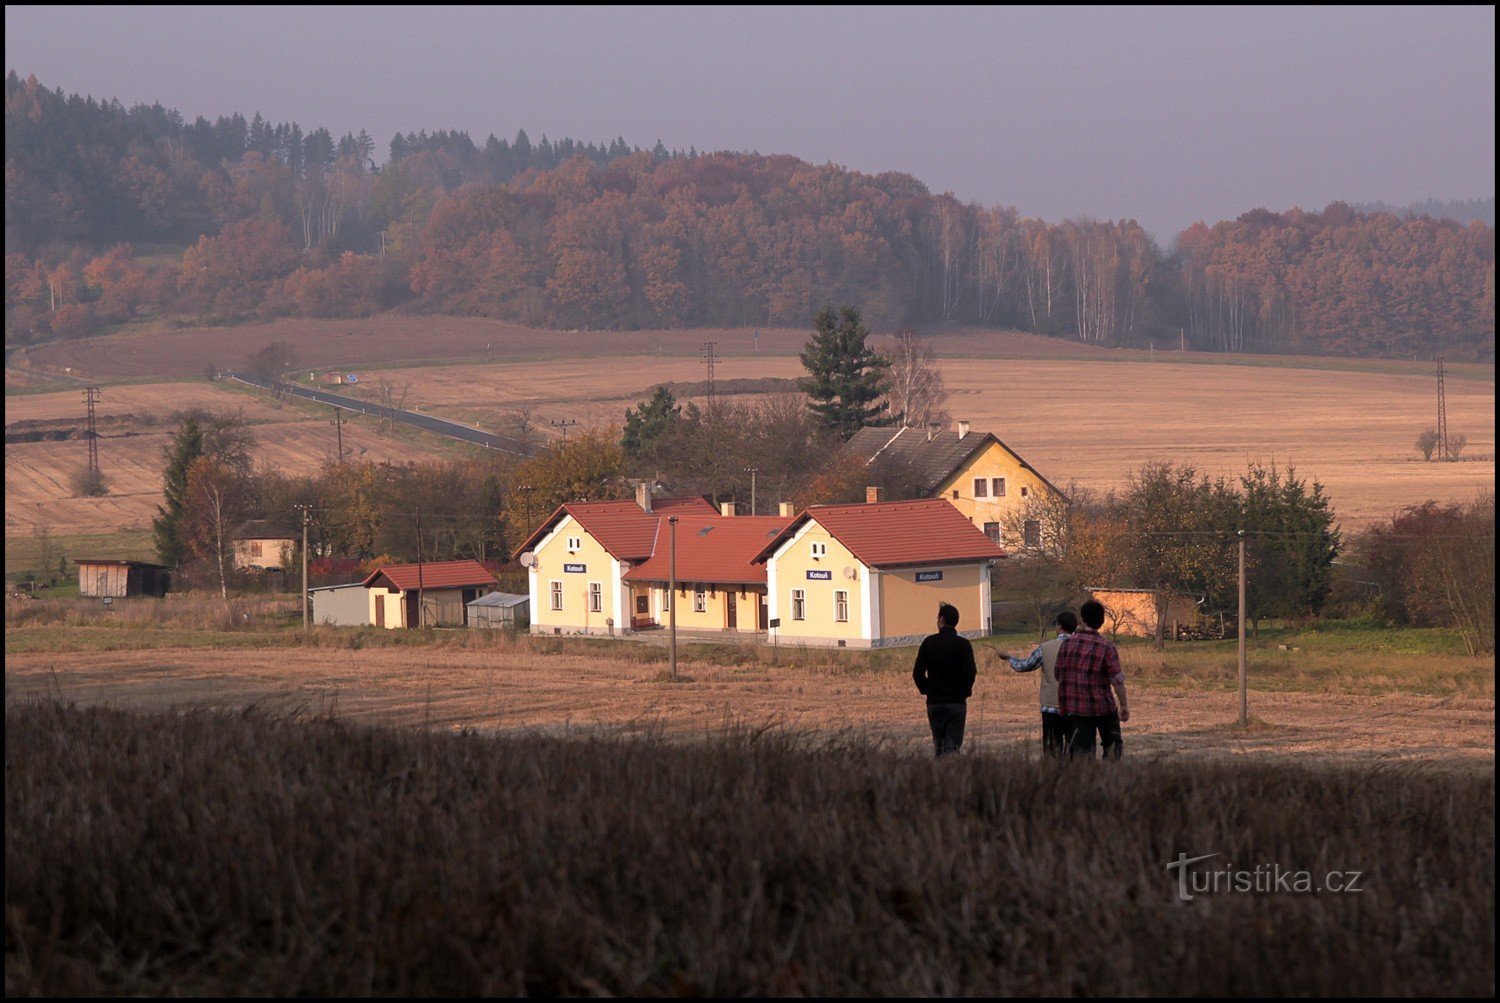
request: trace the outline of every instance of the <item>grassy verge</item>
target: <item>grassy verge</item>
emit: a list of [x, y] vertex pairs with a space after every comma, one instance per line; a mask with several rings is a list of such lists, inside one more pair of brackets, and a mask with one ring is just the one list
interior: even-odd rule
[[[68, 556], [70, 572], [76, 592], [76, 566], [71, 562], [78, 557], [105, 559], [155, 561], [156, 557], [150, 527], [117, 530], [102, 534], [53, 535], [49, 541], [53, 553]], [[37, 536], [7, 536], [5, 540], [4, 570], [7, 577], [12, 578], [30, 571], [41, 573], [42, 543]]]
[[[1494, 771], [1134, 762], [1066, 767], [1021, 757], [962, 757], [938, 763], [850, 740], [812, 742], [764, 730], [682, 745], [646, 739], [504, 739], [365, 728], [246, 712], [145, 714], [6, 704], [6, 992], [22, 995], [992, 995], [1491, 995], [1494, 990]], [[1306, 871], [1320, 892], [1198, 890], [1182, 902], [1172, 860], [1217, 853], [1192, 871], [1204, 883], [1215, 866]], [[1336, 870], [1342, 888], [1355, 870], [1357, 891], [1334, 893], [1324, 882]]]
[[[241, 597], [225, 603], [207, 593], [161, 600], [120, 600], [107, 609], [93, 600], [11, 602], [6, 611], [5, 652], [11, 654], [218, 647], [254, 648], [305, 647], [344, 649], [415, 647], [438, 651], [471, 650], [522, 651], [534, 655], [581, 654], [644, 664], [665, 663], [669, 655], [664, 645], [617, 639], [535, 636], [499, 631], [454, 629], [388, 630], [378, 628], [318, 627], [303, 632], [295, 597]], [[1251, 690], [1487, 697], [1495, 696], [1495, 656], [1469, 658], [1452, 632], [1435, 629], [1386, 629], [1359, 620], [1298, 629], [1266, 630], [1246, 647]], [[789, 664], [842, 674], [909, 674], [915, 652], [911, 647], [867, 651], [750, 644], [683, 642], [683, 660], [762, 671]], [[1159, 653], [1148, 640], [1121, 638], [1121, 656], [1130, 684], [1166, 688], [1230, 690], [1238, 687], [1236, 640], [1173, 643]], [[983, 638], [975, 645], [981, 675], [1006, 670], [993, 652], [1029, 653], [1037, 642], [1034, 633]]]

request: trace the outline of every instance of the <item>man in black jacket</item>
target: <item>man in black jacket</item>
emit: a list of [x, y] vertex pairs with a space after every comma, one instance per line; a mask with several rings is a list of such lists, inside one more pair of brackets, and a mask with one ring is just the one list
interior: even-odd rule
[[971, 693], [976, 674], [976, 666], [971, 642], [955, 632], [959, 617], [958, 609], [948, 604], [940, 604], [938, 614], [938, 632], [925, 638], [918, 651], [912, 676], [918, 690], [926, 696], [928, 716], [937, 757], [958, 752], [962, 744], [966, 719], [966, 702]]

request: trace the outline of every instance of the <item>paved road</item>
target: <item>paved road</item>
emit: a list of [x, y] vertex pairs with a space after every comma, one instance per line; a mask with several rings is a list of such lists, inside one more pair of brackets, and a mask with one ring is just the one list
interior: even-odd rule
[[[284, 393], [349, 411], [380, 417], [387, 417], [438, 434], [520, 456], [531, 454], [525, 444], [515, 439], [486, 432], [477, 428], [414, 412], [384, 407], [380, 405], [283, 382], [280, 387]], [[226, 377], [248, 385], [269, 390], [271, 386], [248, 374], [231, 372]]]

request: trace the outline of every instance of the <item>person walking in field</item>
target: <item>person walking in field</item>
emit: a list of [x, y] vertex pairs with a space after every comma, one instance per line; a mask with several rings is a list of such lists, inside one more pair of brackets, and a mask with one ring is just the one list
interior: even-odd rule
[[1055, 664], [1059, 711], [1069, 719], [1069, 757], [1094, 757], [1096, 732], [1101, 741], [1103, 758], [1119, 759], [1124, 751], [1120, 725], [1130, 719], [1124, 675], [1115, 645], [1098, 633], [1105, 620], [1104, 606], [1093, 599], [1080, 606], [1081, 627], [1060, 644]]
[[977, 671], [971, 641], [957, 634], [959, 611], [947, 603], [939, 605], [937, 620], [938, 632], [925, 638], [918, 650], [913, 671], [915, 686], [925, 697], [936, 758], [959, 752], [963, 741], [968, 698], [971, 694]]
[[1061, 758], [1067, 750], [1070, 725], [1059, 709], [1058, 684], [1056, 673], [1057, 656], [1065, 639], [1072, 635], [1078, 628], [1078, 616], [1068, 609], [1058, 614], [1056, 621], [1059, 631], [1057, 637], [1044, 642], [1024, 659], [1013, 657], [1003, 652], [997, 652], [1000, 658], [1006, 659], [1015, 672], [1027, 672], [1040, 670], [1041, 683], [1039, 689], [1042, 730], [1042, 745], [1044, 754], [1056, 758]]

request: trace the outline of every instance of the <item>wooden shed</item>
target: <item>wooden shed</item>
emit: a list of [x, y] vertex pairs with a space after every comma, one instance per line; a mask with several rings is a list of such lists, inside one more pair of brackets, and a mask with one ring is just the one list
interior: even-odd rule
[[127, 560], [78, 558], [74, 560], [79, 570], [79, 596], [99, 598], [118, 598], [138, 596], [163, 597], [170, 586], [170, 572], [167, 567], [153, 563]]

